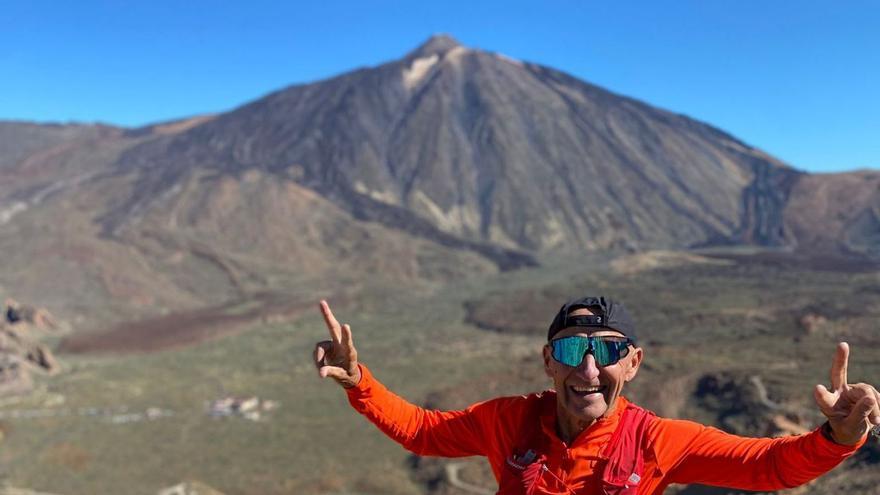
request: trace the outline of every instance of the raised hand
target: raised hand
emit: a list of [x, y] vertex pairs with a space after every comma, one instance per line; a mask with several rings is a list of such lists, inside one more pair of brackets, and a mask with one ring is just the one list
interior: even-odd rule
[[327, 302], [323, 299], [320, 303], [320, 308], [331, 338], [317, 343], [314, 352], [314, 359], [320, 378], [330, 377], [345, 388], [356, 386], [362, 377], [357, 362], [357, 353], [352, 340], [352, 333], [349, 324], [340, 325], [334, 316]]
[[837, 347], [831, 370], [831, 391], [823, 385], [817, 385], [814, 392], [815, 399], [821, 411], [828, 419], [831, 429], [831, 435], [838, 444], [853, 445], [859, 442], [874, 425], [880, 425], [880, 394], [873, 386], [864, 383], [854, 384], [847, 384], [847, 371], [849, 352], [849, 345], [841, 342]]

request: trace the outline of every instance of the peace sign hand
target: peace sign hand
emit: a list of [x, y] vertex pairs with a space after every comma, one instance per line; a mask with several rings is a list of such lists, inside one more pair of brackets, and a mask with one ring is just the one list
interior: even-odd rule
[[831, 435], [837, 443], [845, 445], [856, 445], [874, 425], [880, 425], [880, 393], [872, 386], [864, 383], [854, 384], [847, 384], [847, 371], [849, 352], [849, 346], [845, 343], [838, 344], [831, 369], [831, 391], [822, 385], [817, 385], [814, 392], [815, 399], [820, 410], [828, 419], [831, 429]]
[[346, 324], [341, 326], [334, 316], [326, 300], [320, 300], [320, 308], [332, 340], [317, 342], [314, 352], [314, 361], [321, 378], [330, 377], [345, 388], [351, 388], [358, 384], [361, 378], [361, 374], [358, 366], [356, 349], [353, 344], [350, 326]]

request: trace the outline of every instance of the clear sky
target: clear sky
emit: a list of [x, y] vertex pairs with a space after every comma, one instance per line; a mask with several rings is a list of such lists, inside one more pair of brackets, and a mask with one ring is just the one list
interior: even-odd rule
[[767, 1], [737, 0], [597, 2], [581, 1], [471, 1], [397, 2], [374, 0], [308, 2], [250, 0], [246, 2], [166, 1], [0, 1], [0, 120], [101, 122], [129, 126], [227, 110], [276, 89], [399, 58], [435, 33], [449, 33], [466, 46], [499, 52], [512, 57], [551, 66], [611, 90], [711, 123], [799, 168], [812, 171], [837, 171], [880, 166], [880, 1]]

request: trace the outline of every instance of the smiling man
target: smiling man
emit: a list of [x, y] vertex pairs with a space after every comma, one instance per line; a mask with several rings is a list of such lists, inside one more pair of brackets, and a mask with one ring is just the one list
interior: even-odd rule
[[548, 330], [548, 343], [543, 350], [545, 372], [553, 380], [557, 406], [557, 426], [561, 439], [566, 442], [574, 440], [579, 433], [613, 410], [624, 384], [636, 376], [643, 354], [642, 349], [635, 346], [635, 328], [625, 308], [609, 299], [588, 297], [569, 302], [560, 309]]
[[416, 454], [455, 457], [481, 455], [488, 458], [502, 494], [640, 495], [661, 493], [671, 483], [699, 483], [740, 489], [768, 491], [797, 486], [824, 474], [849, 456], [865, 442], [872, 425], [880, 425], [880, 393], [869, 384], [847, 384], [848, 345], [838, 345], [831, 371], [832, 390], [817, 385], [814, 399], [828, 421], [809, 434], [779, 438], [749, 438], [732, 435], [690, 421], [664, 419], [627, 401], [621, 394], [625, 384], [635, 378], [645, 353], [637, 344], [636, 329], [625, 306], [605, 297], [586, 297], [564, 304], [550, 325], [543, 355], [545, 372], [553, 380], [553, 390], [524, 396], [496, 398], [458, 411], [434, 411], [417, 407], [385, 389], [358, 360], [350, 326], [339, 324], [324, 300], [320, 307], [332, 339], [317, 343], [314, 358], [320, 377], [330, 377], [346, 388], [350, 404], [391, 438]]

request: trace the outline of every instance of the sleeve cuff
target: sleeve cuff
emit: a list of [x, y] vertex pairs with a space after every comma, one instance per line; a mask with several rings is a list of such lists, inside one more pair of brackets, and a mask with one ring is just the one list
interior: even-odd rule
[[855, 452], [865, 444], [869, 435], [865, 435], [859, 442], [853, 445], [846, 445], [840, 444], [834, 441], [829, 433], [825, 430], [827, 422], [814, 430], [813, 435], [817, 438], [816, 445], [820, 453], [830, 456], [834, 456], [847, 457]]
[[350, 399], [357, 399], [370, 396], [375, 380], [368, 368], [361, 363], [357, 363], [361, 376], [360, 380], [355, 386], [345, 389]]

